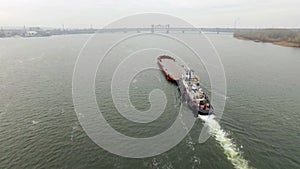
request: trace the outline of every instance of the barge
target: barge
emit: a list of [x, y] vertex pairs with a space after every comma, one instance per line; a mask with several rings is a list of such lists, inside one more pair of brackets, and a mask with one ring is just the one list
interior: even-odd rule
[[191, 69], [186, 66], [182, 65], [179, 64], [173, 57], [165, 55], [164, 55], [157, 57], [157, 62], [161, 70], [164, 74], [167, 80], [176, 84], [177, 84], [180, 91], [182, 97], [187, 103], [190, 108], [197, 116], [200, 115], [209, 115], [214, 113], [214, 111], [213, 106], [212, 106], [208, 97], [202, 89], [200, 85], [200, 77], [195, 74], [194, 70]]

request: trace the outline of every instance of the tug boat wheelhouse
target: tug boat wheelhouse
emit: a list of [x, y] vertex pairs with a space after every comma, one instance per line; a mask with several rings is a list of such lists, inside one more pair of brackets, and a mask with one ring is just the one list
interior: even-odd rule
[[168, 81], [169, 81], [173, 82], [177, 84], [181, 93], [182, 97], [187, 103], [192, 110], [196, 115], [200, 114], [201, 115], [209, 115], [214, 113], [214, 111], [213, 107], [210, 103], [210, 101], [206, 94], [203, 91], [200, 85], [200, 78], [196, 75], [194, 71], [186, 66], [180, 65], [176, 62], [174, 58], [173, 58], [169, 56], [163, 55], [158, 57], [157, 61], [160, 68], [165, 75]]

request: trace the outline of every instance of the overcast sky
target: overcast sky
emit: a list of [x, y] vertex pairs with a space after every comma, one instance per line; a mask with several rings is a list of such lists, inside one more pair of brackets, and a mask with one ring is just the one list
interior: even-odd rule
[[189, 22], [198, 27], [234, 27], [235, 21], [238, 27], [296, 27], [300, 28], [300, 0], [1, 0], [0, 5], [0, 26], [21, 26], [25, 25], [32, 26], [59, 27], [63, 24], [68, 28], [79, 28], [90, 27], [91, 23], [96, 28], [100, 28], [117, 19], [134, 14], [149, 12], [161, 13], [173, 15], [181, 18]]

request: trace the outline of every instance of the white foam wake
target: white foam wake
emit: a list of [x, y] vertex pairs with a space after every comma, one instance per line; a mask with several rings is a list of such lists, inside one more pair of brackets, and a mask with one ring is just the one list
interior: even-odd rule
[[227, 157], [228, 160], [233, 164], [236, 169], [249, 169], [253, 167], [250, 167], [247, 160], [243, 158], [242, 154], [243, 154], [241, 150], [234, 144], [233, 140], [228, 137], [230, 135], [225, 131], [224, 131], [216, 120], [212, 117], [214, 115], [206, 116], [200, 116], [199, 114], [199, 118], [206, 122], [207, 122], [209, 129], [210, 134], [212, 135], [223, 149], [224, 153]]

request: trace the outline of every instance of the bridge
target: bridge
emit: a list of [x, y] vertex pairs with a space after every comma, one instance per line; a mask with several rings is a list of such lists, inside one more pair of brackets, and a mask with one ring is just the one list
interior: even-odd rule
[[221, 33], [232, 33], [236, 31], [243, 30], [251, 30], [253, 29], [237, 28], [206, 28], [186, 27], [170, 27], [170, 25], [151, 25], [151, 27], [145, 28], [105, 28], [96, 30], [97, 33], [127, 33], [134, 32], [138, 33], [142, 32], [157, 33], [200, 33], [204, 32]]

